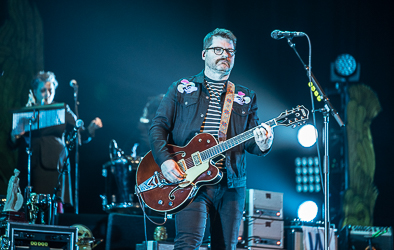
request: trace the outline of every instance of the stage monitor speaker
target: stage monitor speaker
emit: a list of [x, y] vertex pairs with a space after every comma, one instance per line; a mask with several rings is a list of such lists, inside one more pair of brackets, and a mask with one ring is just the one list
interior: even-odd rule
[[393, 242], [392, 227], [359, 226], [348, 225], [341, 230], [339, 234], [339, 250], [362, 250], [369, 249], [369, 240], [371, 242], [373, 249], [380, 250], [393, 250]]
[[[106, 242], [106, 250], [134, 250], [137, 244], [139, 244], [145, 241], [144, 217], [141, 215], [130, 215], [111, 213], [108, 218], [108, 222]], [[163, 225], [166, 229], [168, 236], [168, 241], [174, 240], [175, 236], [175, 223], [174, 219], [168, 219], [166, 223]], [[153, 238], [155, 229], [158, 225], [154, 224], [147, 219], [146, 220], [147, 240], [150, 241], [154, 240]], [[164, 218], [155, 216], [149, 216], [152, 220], [159, 223], [163, 222]]]

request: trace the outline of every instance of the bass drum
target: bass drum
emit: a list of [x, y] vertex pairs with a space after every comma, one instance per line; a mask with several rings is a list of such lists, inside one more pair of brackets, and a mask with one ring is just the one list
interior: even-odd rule
[[108, 162], [103, 165], [102, 174], [105, 178], [105, 195], [101, 196], [102, 200], [103, 210], [109, 213], [115, 212], [118, 213], [128, 213], [137, 214], [142, 213], [138, 200], [134, 193], [136, 181], [136, 171], [139, 163], [139, 159], [133, 159], [130, 157], [121, 157]]

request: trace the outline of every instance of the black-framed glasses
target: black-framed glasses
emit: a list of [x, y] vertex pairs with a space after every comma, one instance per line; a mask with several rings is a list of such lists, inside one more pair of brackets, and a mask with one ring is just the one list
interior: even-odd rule
[[211, 48], [207, 48], [204, 50], [213, 50], [216, 55], [222, 55], [224, 51], [226, 51], [228, 55], [234, 56], [236, 52], [236, 50], [232, 49], [227, 49], [220, 47], [213, 47]]

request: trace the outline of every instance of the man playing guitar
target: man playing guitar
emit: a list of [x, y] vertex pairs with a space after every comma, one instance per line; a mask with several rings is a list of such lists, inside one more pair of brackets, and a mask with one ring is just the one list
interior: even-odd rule
[[[256, 155], [263, 156], [269, 152], [273, 141], [273, 132], [271, 127], [264, 123], [260, 125], [257, 115], [257, 105], [255, 92], [241, 85], [233, 84], [228, 80], [234, 64], [236, 48], [236, 38], [231, 31], [224, 29], [215, 29], [204, 38], [202, 56], [205, 63], [205, 68], [201, 73], [175, 82], [170, 86], [159, 107], [150, 130], [150, 143], [154, 160], [161, 169], [162, 174], [169, 183], [181, 183], [187, 176], [185, 167], [189, 164], [186, 159], [184, 166], [173, 160], [174, 153], [169, 151], [168, 144], [185, 145], [199, 133], [209, 133], [217, 139], [224, 138], [228, 140], [259, 125], [253, 132], [254, 139], [249, 140], [232, 148], [224, 153], [225, 158], [218, 161], [217, 166], [220, 170], [214, 184], [201, 187], [190, 204], [176, 214], [176, 230], [175, 249], [198, 249], [202, 242], [209, 214], [211, 229], [211, 249], [236, 249], [237, 239], [245, 202], [246, 180], [246, 160], [245, 151]], [[205, 138], [199, 138], [196, 143], [201, 142]], [[159, 198], [158, 205], [163, 202]], [[213, 174], [208, 170], [207, 175]], [[227, 101], [232, 104], [226, 106]], [[207, 144], [212, 140], [207, 139]], [[225, 120], [226, 115], [229, 119]]]

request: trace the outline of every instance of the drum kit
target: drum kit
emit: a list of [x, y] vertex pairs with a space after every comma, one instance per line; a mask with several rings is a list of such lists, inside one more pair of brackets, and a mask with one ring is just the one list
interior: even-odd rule
[[103, 165], [102, 176], [105, 177], [105, 194], [100, 196], [102, 199], [102, 206], [104, 211], [110, 213], [125, 213], [138, 214], [142, 213], [137, 197], [134, 193], [136, 182], [136, 173], [138, 165], [141, 159], [142, 158], [135, 155], [137, 154], [129, 155], [125, 155], [123, 151], [118, 147], [116, 141], [112, 140], [109, 145], [110, 161], [109, 161]]

